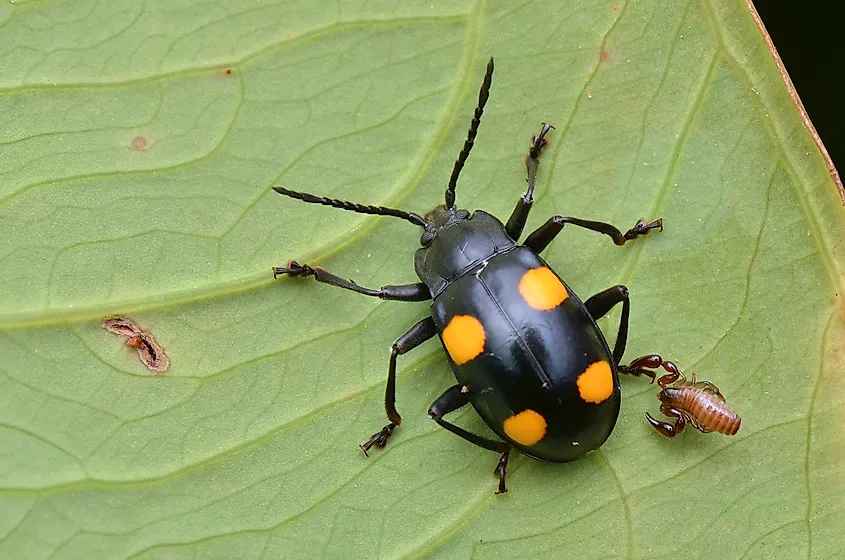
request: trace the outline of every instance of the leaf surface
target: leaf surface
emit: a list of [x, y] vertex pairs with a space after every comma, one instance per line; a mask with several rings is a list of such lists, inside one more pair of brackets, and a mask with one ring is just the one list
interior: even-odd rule
[[[0, 445], [0, 556], [13, 558], [330, 557], [471, 556], [613, 558], [831, 558], [845, 556], [840, 531], [845, 524], [843, 347], [843, 208], [834, 183], [746, 4], [738, 1], [445, 2], [107, 2], [57, 0], [6, 3], [0, 9]], [[573, 464], [544, 464], [520, 456], [511, 462], [508, 496], [495, 496], [494, 454], [469, 445], [425, 419], [429, 404], [454, 381], [437, 341], [399, 358], [398, 407], [405, 420], [386, 449], [364, 457], [356, 446], [384, 424], [383, 393], [389, 344], [428, 311], [427, 305], [383, 302], [307, 281], [273, 280], [269, 268], [293, 259], [321, 266], [370, 287], [415, 281], [412, 259], [420, 231], [406, 223], [307, 205], [274, 194], [271, 185], [424, 213], [439, 203], [472, 113], [486, 58], [497, 59], [493, 87], [478, 139], [457, 188], [458, 205], [506, 218], [524, 187], [527, 144], [542, 120], [556, 125], [542, 160], [529, 232], [555, 213], [606, 221], [626, 230], [640, 217], [665, 219], [666, 229], [618, 249], [598, 234], [568, 227], [543, 255], [582, 297], [623, 282], [633, 297], [628, 357], [656, 352], [717, 385], [744, 420], [735, 438], [690, 431], [666, 441], [645, 424], [643, 412], [657, 413], [656, 389], [640, 379], [623, 379], [623, 407], [614, 434], [600, 450]], [[119, 312], [151, 332], [170, 356], [170, 370], [155, 376], [100, 322]], [[471, 409], [453, 415], [458, 425], [486, 431]], [[613, 340], [619, 312], [599, 323]]]

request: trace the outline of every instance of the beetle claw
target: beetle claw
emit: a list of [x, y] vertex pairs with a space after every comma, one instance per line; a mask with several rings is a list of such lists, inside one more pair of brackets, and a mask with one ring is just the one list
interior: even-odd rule
[[651, 230], [656, 229], [663, 232], [663, 219], [661, 218], [648, 223], [643, 219], [638, 220], [636, 224], [623, 235], [625, 240], [630, 240], [640, 236], [648, 234]]
[[367, 457], [369, 456], [368, 451], [374, 446], [380, 448], [384, 448], [393, 432], [396, 427], [395, 423], [392, 422], [387, 425], [378, 432], [372, 435], [368, 441], [359, 446]]
[[273, 267], [273, 274], [275, 279], [282, 275], [288, 275], [296, 277], [315, 275], [316, 270], [308, 265], [302, 265], [295, 261], [292, 260], [288, 262], [287, 267]]

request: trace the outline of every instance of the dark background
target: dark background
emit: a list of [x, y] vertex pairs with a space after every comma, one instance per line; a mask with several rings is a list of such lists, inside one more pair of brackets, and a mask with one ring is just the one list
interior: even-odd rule
[[841, 175], [845, 170], [845, 136], [842, 105], [845, 68], [845, 34], [841, 31], [845, 25], [839, 9], [830, 10], [837, 3], [824, 1], [783, 2], [768, 0], [756, 0], [755, 5], [774, 43], [809, 116]]

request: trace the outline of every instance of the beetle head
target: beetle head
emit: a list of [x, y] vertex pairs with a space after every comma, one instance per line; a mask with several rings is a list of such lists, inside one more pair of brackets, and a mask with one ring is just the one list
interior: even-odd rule
[[440, 204], [424, 215], [424, 218], [427, 224], [420, 240], [421, 247], [428, 247], [432, 242], [440, 230], [461, 222], [467, 221], [471, 215], [467, 210], [457, 210], [453, 207], [448, 209], [445, 204]]

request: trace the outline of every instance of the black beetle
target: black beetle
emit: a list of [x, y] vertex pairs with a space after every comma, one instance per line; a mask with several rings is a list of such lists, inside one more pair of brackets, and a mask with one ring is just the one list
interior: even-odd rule
[[[402, 420], [395, 407], [396, 359], [429, 339], [439, 335], [458, 382], [430, 405], [429, 414], [440, 426], [478, 446], [501, 453], [495, 472], [499, 478], [498, 494], [506, 492], [505, 478], [511, 448], [537, 459], [558, 462], [574, 460], [601, 446], [614, 428], [620, 407], [619, 372], [651, 377], [663, 361], [653, 354], [646, 368], [640, 358], [629, 365], [621, 364], [626, 344], [630, 305], [627, 287], [618, 284], [582, 302], [539, 255], [567, 223], [607, 235], [618, 245], [663, 227], [662, 218], [652, 222], [640, 220], [625, 233], [606, 223], [556, 215], [518, 244], [533, 203], [533, 194], [540, 155], [552, 126], [544, 123], [532, 140], [526, 162], [528, 187], [505, 224], [481, 209], [471, 213], [455, 206], [455, 185], [474, 143], [491, 84], [494, 65], [490, 58], [467, 138], [454, 166], [445, 195], [445, 203], [424, 216], [386, 207], [364, 205], [273, 187], [276, 192], [297, 199], [361, 213], [398, 217], [424, 228], [415, 257], [415, 271], [422, 282], [369, 289], [317, 267], [290, 261], [286, 267], [274, 267], [274, 276], [313, 276], [317, 281], [386, 300], [411, 301], [433, 300], [430, 316], [418, 322], [391, 346], [385, 403], [389, 423], [361, 446], [365, 453], [373, 446], [383, 447]], [[444, 415], [470, 403], [500, 440], [479, 436], [444, 420]], [[621, 301], [622, 311], [617, 338], [612, 353], [596, 321]]]

